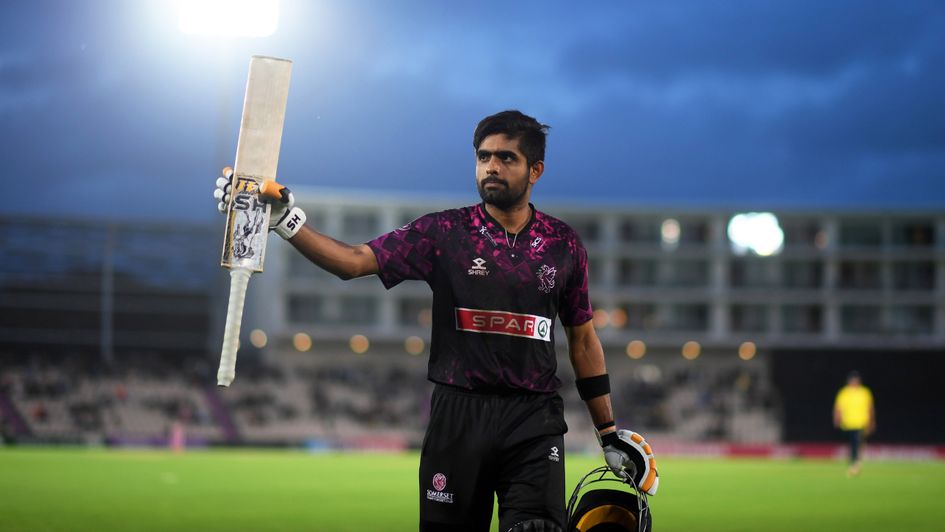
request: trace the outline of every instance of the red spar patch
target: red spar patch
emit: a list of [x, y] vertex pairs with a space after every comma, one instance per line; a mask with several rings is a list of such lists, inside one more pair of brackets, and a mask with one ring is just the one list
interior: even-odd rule
[[535, 315], [496, 311], [461, 308], [456, 308], [456, 326], [458, 330], [480, 333], [501, 334], [535, 339], [549, 342], [551, 331], [551, 319]]

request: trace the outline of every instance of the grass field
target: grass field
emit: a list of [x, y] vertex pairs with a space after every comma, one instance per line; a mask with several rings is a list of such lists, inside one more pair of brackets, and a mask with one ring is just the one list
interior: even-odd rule
[[[417, 529], [416, 454], [306, 454], [301, 452], [228, 450], [195, 451], [177, 455], [161, 451], [126, 451], [0, 447], [0, 531], [27, 531], [198, 530], [205, 531], [300, 530], [339, 531], [408, 531]], [[831, 461], [793, 461], [662, 459], [660, 495], [651, 499], [655, 531], [777, 531], [800, 530], [848, 531], [928, 531], [945, 529], [945, 462], [868, 462], [859, 478], [846, 479], [843, 464]], [[567, 456], [569, 487], [600, 461], [593, 457]]]

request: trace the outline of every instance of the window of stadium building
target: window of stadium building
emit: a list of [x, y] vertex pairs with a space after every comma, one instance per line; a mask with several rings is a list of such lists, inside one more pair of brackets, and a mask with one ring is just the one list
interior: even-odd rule
[[315, 323], [324, 322], [326, 317], [324, 309], [324, 299], [320, 296], [304, 296], [294, 295], [289, 297], [288, 302], [288, 314], [290, 322], [295, 323]]
[[822, 287], [823, 283], [823, 274], [824, 266], [821, 262], [815, 261], [785, 261], [782, 265], [781, 271], [782, 277], [782, 286], [786, 288], [803, 289], [818, 289]]
[[841, 221], [839, 235], [839, 242], [842, 247], [877, 247], [883, 244], [883, 232], [881, 222], [874, 220], [845, 220]]
[[656, 286], [658, 279], [658, 262], [654, 259], [624, 259], [619, 262], [618, 269], [618, 280], [619, 284], [629, 286]]
[[744, 258], [733, 258], [730, 263], [730, 285], [734, 288], [761, 288], [768, 287], [773, 285], [773, 263], [763, 258], [753, 257], [746, 257]]
[[689, 247], [696, 247], [707, 244], [709, 240], [710, 226], [708, 220], [700, 219], [686, 219], [684, 218], [679, 220], [680, 230], [679, 241], [682, 246]]
[[804, 218], [799, 218], [781, 217], [779, 221], [784, 235], [784, 245], [785, 249], [791, 249], [818, 248], [823, 247], [823, 232], [820, 222], [816, 220]]
[[785, 333], [798, 334], [819, 334], [822, 330], [822, 309], [819, 305], [806, 304], [789, 304], [781, 307], [781, 323], [782, 329]]
[[670, 307], [670, 321], [669, 328], [676, 331], [703, 332], [707, 330], [708, 324], [708, 304], [677, 304]]
[[767, 330], [768, 316], [768, 310], [767, 306], [760, 304], [733, 304], [730, 310], [731, 327], [734, 332], [763, 332]]
[[344, 296], [340, 298], [340, 322], [351, 324], [373, 324], [377, 322], [377, 315], [378, 303], [376, 297], [366, 296]]
[[894, 306], [890, 308], [890, 326], [891, 332], [895, 334], [924, 335], [928, 335], [933, 333], [934, 325], [934, 308], [930, 305], [921, 305], [917, 306]]
[[407, 327], [428, 327], [431, 308], [431, 302], [430, 298], [407, 298], [400, 300], [399, 304], [398, 321], [400, 325]]
[[633, 218], [624, 220], [620, 225], [619, 230], [619, 237], [621, 241], [626, 242], [651, 245], [655, 246], [659, 245], [662, 239], [661, 231], [662, 223], [661, 219], [655, 217], [649, 218]]
[[346, 296], [338, 297], [310, 295], [295, 295], [289, 297], [289, 318], [292, 323], [308, 323], [321, 325], [340, 324], [373, 324], [377, 322], [377, 299], [370, 296]]
[[355, 212], [345, 214], [342, 219], [342, 230], [344, 238], [353, 241], [366, 241], [378, 236], [378, 215], [373, 212]]
[[935, 225], [933, 220], [927, 219], [923, 220], [897, 220], [892, 223], [892, 232], [891, 236], [893, 245], [898, 247], [929, 248], [934, 246], [936, 238]]
[[897, 262], [892, 264], [892, 269], [893, 285], [896, 290], [901, 291], [926, 291], [935, 289], [935, 278], [936, 274], [935, 263], [931, 261], [911, 261], [909, 262]]
[[874, 305], [843, 305], [841, 308], [841, 328], [844, 333], [861, 334], [875, 334], [880, 333], [884, 330], [882, 316], [882, 310], [880, 306]]
[[563, 219], [576, 231], [583, 242], [597, 242], [600, 238], [600, 225], [597, 219], [579, 218], [573, 218], [567, 217]]
[[627, 316], [627, 328], [632, 330], [647, 331], [655, 331], [661, 329], [661, 322], [656, 304], [652, 303], [636, 303], [634, 304], [626, 304], [619, 307], [624, 310]]
[[876, 261], [841, 261], [839, 265], [839, 273], [838, 284], [840, 288], [850, 290], [879, 290], [882, 286], [882, 271], [881, 264]]
[[704, 287], [708, 285], [709, 275], [709, 265], [707, 260], [677, 260], [664, 263], [659, 272], [661, 284], [676, 287]]

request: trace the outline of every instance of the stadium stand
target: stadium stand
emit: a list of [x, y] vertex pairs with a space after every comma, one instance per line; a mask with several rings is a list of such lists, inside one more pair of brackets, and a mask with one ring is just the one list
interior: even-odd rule
[[[198, 357], [178, 359], [143, 355], [123, 357], [110, 365], [101, 364], [95, 356], [53, 357], [39, 353], [5, 357], [0, 390], [26, 425], [18, 429], [7, 427], [7, 437], [24, 441], [135, 445], [164, 445], [168, 440], [172, 424], [180, 423], [190, 445], [225, 444], [330, 447], [403, 448], [420, 446], [427, 417], [432, 386], [425, 378], [425, 358], [379, 354], [357, 355], [342, 352], [307, 354], [286, 351], [265, 361], [249, 356], [240, 361], [237, 384], [225, 390], [210, 385], [214, 361]], [[626, 422], [654, 434], [655, 438], [692, 441], [774, 442], [778, 436], [770, 385], [763, 376], [733, 365], [705, 364], [696, 369], [678, 364], [655, 365], [651, 363], [626, 372], [614, 373], [616, 410], [627, 417]], [[589, 421], [571, 381], [566, 381], [561, 393], [566, 397], [569, 445], [575, 449], [593, 449], [596, 444]]]
[[202, 386], [196, 383], [197, 376], [207, 374], [190, 368], [178, 368], [171, 364], [141, 364], [150, 357], [129, 357], [119, 364], [103, 365], [90, 358], [75, 354], [66, 358], [46, 354], [16, 355], [7, 353], [0, 380], [3, 384], [0, 394], [6, 397], [25, 423], [16, 429], [8, 428], [7, 437], [33, 442], [112, 444], [163, 444], [173, 422], [182, 423], [193, 442], [221, 440], [221, 424], [211, 416]]

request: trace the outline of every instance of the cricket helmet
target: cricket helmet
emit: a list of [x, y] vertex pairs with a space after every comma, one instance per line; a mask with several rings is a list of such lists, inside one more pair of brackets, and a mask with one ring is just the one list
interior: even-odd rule
[[[652, 528], [652, 520], [646, 494], [635, 486], [632, 481], [619, 478], [605, 465], [594, 469], [582, 478], [575, 488], [567, 506], [568, 522], [567, 532], [650, 532]], [[581, 496], [582, 489], [591, 487], [593, 484], [612, 482], [633, 487], [636, 493], [620, 489], [611, 489], [598, 486], [588, 490]]]

